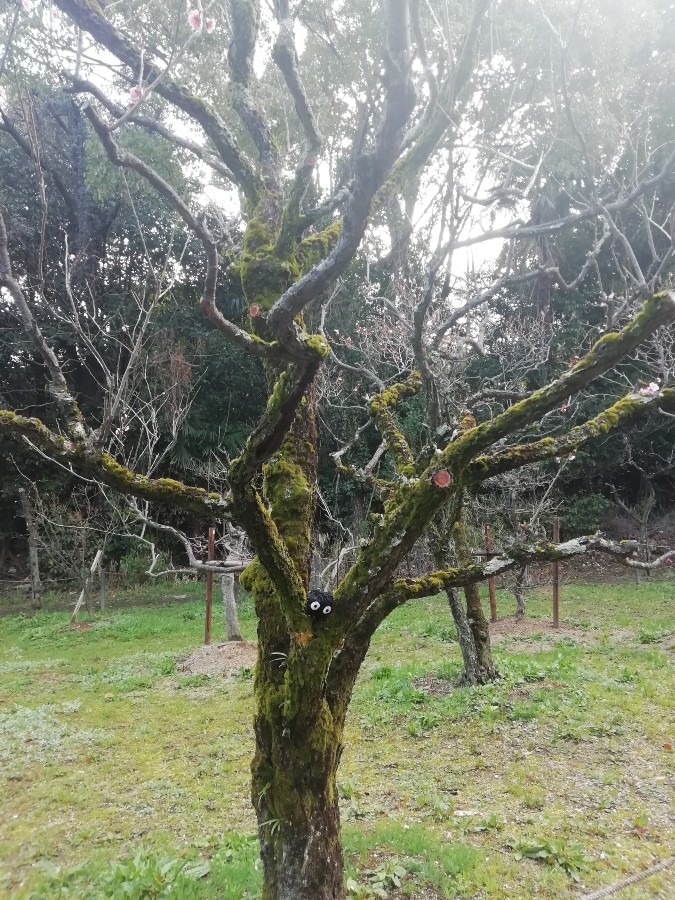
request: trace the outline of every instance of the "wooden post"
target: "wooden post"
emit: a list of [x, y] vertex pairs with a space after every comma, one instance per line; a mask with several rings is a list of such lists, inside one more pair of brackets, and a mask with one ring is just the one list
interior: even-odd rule
[[[495, 581], [494, 577], [490, 577], [488, 581], [489, 595], [491, 615], [491, 622], [496, 624], [497, 620], [496, 592], [495, 589]], [[491, 529], [489, 525], [485, 526], [486, 550], [488, 561], [493, 549], [491, 535]]]
[[21, 487], [19, 491], [23, 513], [26, 523], [28, 537], [30, 578], [31, 584], [31, 605], [33, 610], [40, 610], [42, 606], [42, 586], [39, 571], [39, 552], [38, 545], [39, 535], [37, 525], [31, 508], [30, 499], [25, 488]]
[[[212, 613], [213, 591], [213, 573], [209, 572], [206, 577], [206, 598], [205, 621], [205, 636], [204, 641], [205, 645], [209, 645], [211, 641]], [[209, 527], [208, 550], [208, 562], [215, 560], [215, 526]]]
[[[553, 628], [559, 628], [559, 563], [557, 560], [553, 562]], [[553, 543], [557, 545], [560, 541], [560, 532], [559, 517], [555, 516], [553, 522]]]
[[106, 600], [106, 576], [105, 571], [102, 566], [100, 569], [100, 610], [105, 610]]

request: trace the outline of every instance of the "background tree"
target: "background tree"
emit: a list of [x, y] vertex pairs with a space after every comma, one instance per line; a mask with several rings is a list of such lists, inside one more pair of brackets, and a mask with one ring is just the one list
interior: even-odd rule
[[[267, 405], [229, 469], [229, 493], [129, 467], [106, 444], [113, 433], [124, 443], [113, 383], [89, 408], [87, 392], [72, 382], [66, 358], [41, 322], [56, 306], [41, 251], [31, 278], [18, 262], [13, 273], [8, 233], [0, 229], [0, 286], [46, 372], [55, 417], [45, 420], [0, 410], [0, 429], [27, 438], [44, 454], [125, 495], [204, 518], [230, 517], [246, 531], [256, 557], [244, 574], [259, 620], [252, 800], [258, 817], [266, 898], [340, 898], [344, 897], [336, 775], [351, 692], [375, 629], [393, 609], [412, 598], [472, 585], [534, 559], [563, 558], [597, 547], [631, 563], [632, 548], [589, 537], [551, 546], [519, 547], [480, 565], [470, 561], [463, 514], [471, 490], [491, 477], [569, 453], [646, 412], [675, 408], [675, 391], [665, 384], [628, 393], [585, 421], [546, 434], [539, 426], [549, 413], [605, 374], [675, 316], [675, 299], [659, 286], [671, 258], [661, 211], [646, 218], [655, 257], [646, 268], [639, 263], [625, 212], [649, 208], [672, 172], [675, 153], [647, 127], [636, 141], [603, 143], [591, 111], [580, 130], [570, 99], [570, 71], [597, 105], [586, 59], [599, 36], [608, 75], [619, 65], [606, 13], [560, 3], [550, 15], [533, 16], [530, 3], [459, 3], [451, 8], [400, 0], [387, 0], [377, 9], [356, 2], [327, 15], [323, 4], [274, 3], [274, 17], [258, 2], [232, 0], [224, 7], [170, 11], [153, 3], [103, 8], [92, 0], [55, 0], [63, 18], [39, 7], [33, 20], [9, 11], [12, 67], [30, 79], [61, 79], [80, 107], [88, 137], [120, 175], [155, 191], [162, 203], [157, 228], [191, 249], [202, 272], [199, 306], [216, 331], [262, 367]], [[395, 290], [416, 232], [432, 237], [408, 327], [411, 363], [387, 380], [361, 365], [368, 408], [388, 469], [366, 464], [361, 477], [378, 492], [374, 520], [334, 593], [329, 616], [315, 617], [307, 604], [317, 492], [317, 377], [332, 349], [320, 330], [320, 303], [355, 266], [366, 273], [359, 295], [368, 311], [377, 295], [403, 326]], [[536, 291], [536, 309], [552, 337], [554, 285], [572, 295], [606, 248], [624, 287], [621, 305], [612, 309], [611, 330], [587, 341], [572, 366], [551, 358], [515, 402], [503, 396], [481, 423], [471, 414], [450, 422], [435, 374], [448, 344], [478, 344], [474, 329], [503, 290], [528, 284]], [[404, 578], [399, 566], [442, 515], [445, 535], [452, 535], [459, 565]], [[507, 242], [488, 283], [477, 295], [471, 281], [458, 290], [450, 257], [459, 250], [491, 239]], [[295, 17], [306, 30], [306, 51], [322, 44], [321, 68], [311, 69], [325, 96], [338, 99], [320, 122], [304, 80], [294, 38]], [[553, 239], [562, 232], [578, 235], [589, 254], [579, 270], [555, 258]], [[396, 415], [423, 390], [426, 414], [418, 445], [403, 432]], [[469, 621], [483, 669], [491, 667], [480, 605], [469, 592]], [[248, 314], [240, 318], [218, 296], [219, 274], [241, 292]], [[190, 171], [222, 190], [218, 207], [190, 189]], [[48, 158], [32, 151], [44, 221]], [[76, 297], [76, 308], [108, 260], [96, 255]], [[462, 409], [475, 385], [454, 386], [454, 408]], [[183, 273], [182, 255], [175, 253], [166, 271]], [[133, 278], [121, 301], [131, 307], [137, 287]], [[652, 29], [658, 26], [658, 9], [645, 2]], [[643, 79], [630, 102], [645, 104]], [[185, 277], [185, 294], [195, 290], [195, 280]], [[340, 458], [348, 470], [350, 446]]]

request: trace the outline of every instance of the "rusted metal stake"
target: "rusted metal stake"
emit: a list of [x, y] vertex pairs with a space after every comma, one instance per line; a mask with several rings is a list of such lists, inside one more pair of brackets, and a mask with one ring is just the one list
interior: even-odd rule
[[[559, 563], [557, 560], [553, 562], [553, 628], [559, 628]], [[559, 517], [555, 516], [553, 522], [553, 543], [557, 545], [560, 541], [560, 528]]]
[[[209, 645], [211, 641], [212, 615], [213, 591], [213, 573], [209, 572], [206, 576], [206, 597], [205, 620], [205, 636], [204, 641], [205, 645]], [[208, 560], [212, 562], [215, 558], [215, 527], [211, 526], [209, 529], [208, 548]]]
[[[495, 581], [494, 577], [490, 577], [488, 581], [489, 595], [491, 615], [491, 622], [496, 624], [497, 620], [496, 592], [495, 587]], [[486, 552], [488, 561], [493, 550], [491, 535], [491, 529], [489, 525], [485, 525]]]

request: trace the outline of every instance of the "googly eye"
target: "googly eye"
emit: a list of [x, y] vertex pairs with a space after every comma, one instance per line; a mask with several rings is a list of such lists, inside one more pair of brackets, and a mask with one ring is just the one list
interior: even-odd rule
[[310, 605], [310, 610], [315, 611], [319, 610], [320, 606], [320, 602], [315, 600], [316, 601], [312, 601]]
[[328, 615], [331, 612], [332, 608], [330, 605], [328, 605], [323, 608], [323, 613], [324, 615]]

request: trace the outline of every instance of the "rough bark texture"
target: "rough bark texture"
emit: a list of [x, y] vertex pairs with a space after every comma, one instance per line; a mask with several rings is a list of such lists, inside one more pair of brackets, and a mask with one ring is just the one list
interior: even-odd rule
[[[468, 621], [474, 641], [478, 662], [478, 683], [483, 684], [498, 678], [498, 673], [492, 659], [489, 626], [482, 607], [479, 586], [476, 582], [464, 587]], [[464, 568], [472, 564], [472, 559], [467, 537], [464, 516], [462, 512], [454, 526], [453, 533], [457, 558], [460, 567]]]
[[458, 589], [450, 587], [447, 591], [447, 596], [450, 609], [455, 624], [459, 646], [461, 651], [464, 665], [464, 672], [462, 678], [462, 683], [468, 686], [475, 686], [483, 683], [482, 672], [479, 662], [477, 650], [473, 634], [471, 630], [466, 610], [461, 601]]
[[[281, 599], [261, 564], [255, 560], [242, 577], [242, 584], [252, 590], [258, 618], [259, 653], [255, 684], [256, 711], [255, 718], [256, 751], [252, 765], [252, 800], [257, 814], [264, 875], [264, 900], [341, 900], [344, 896], [343, 871], [336, 775], [342, 743], [343, 717], [334, 718], [322, 691], [332, 657], [324, 622], [317, 622], [311, 631], [289, 632]], [[307, 588], [311, 565], [311, 526], [316, 498], [316, 407], [312, 391], [303, 400], [292, 428], [279, 451], [264, 467], [265, 493], [276, 526]]]
[[[483, 683], [478, 657], [478, 652], [465, 607], [462, 603], [458, 588], [448, 587], [446, 591], [449, 608], [455, 625], [459, 647], [462, 654], [464, 669], [461, 681], [463, 685], [474, 686]], [[451, 555], [449, 549], [452, 538], [453, 524], [445, 509], [440, 511], [429, 530], [430, 547], [436, 568], [440, 571], [448, 569]]]
[[233, 574], [225, 574], [221, 576], [221, 587], [223, 599], [226, 634], [227, 641], [242, 641], [243, 639], [239, 624], [236, 604], [235, 591], [235, 578]]

